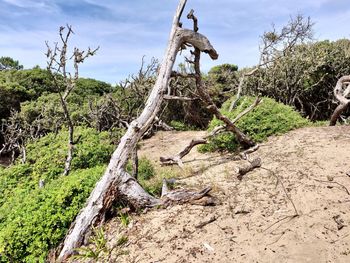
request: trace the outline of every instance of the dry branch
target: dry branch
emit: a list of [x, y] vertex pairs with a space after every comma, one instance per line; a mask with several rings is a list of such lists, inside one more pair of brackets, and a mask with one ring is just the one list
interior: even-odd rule
[[239, 167], [238, 167], [237, 171], [238, 175], [238, 179], [242, 180], [241, 179], [244, 177], [242, 176], [253, 170], [256, 168], [261, 167], [261, 159], [259, 158], [255, 158], [246, 165]]
[[208, 140], [204, 139], [193, 139], [185, 148], [174, 156], [172, 157], [160, 157], [160, 161], [162, 164], [163, 165], [167, 165], [178, 164], [181, 168], [183, 167], [183, 163], [181, 159], [190, 152], [193, 147], [200, 144], [206, 144]]
[[239, 83], [237, 90], [236, 99], [232, 101], [228, 111], [232, 111], [236, 107], [239, 100], [241, 96], [243, 90], [243, 86], [247, 78], [257, 73], [259, 69], [265, 68], [284, 56], [287, 53], [293, 50], [293, 49], [298, 43], [302, 43], [304, 40], [312, 38], [312, 28], [313, 24], [309, 16], [306, 20], [302, 15], [297, 15], [296, 17], [291, 19], [287, 25], [285, 26], [278, 32], [274, 26], [271, 31], [265, 32], [261, 38], [262, 42], [260, 46], [260, 56], [258, 64], [252, 68], [249, 72], [244, 72], [240, 78]]
[[[68, 106], [67, 98], [76, 86], [76, 82], [79, 76], [79, 64], [83, 63], [85, 59], [95, 54], [99, 48], [92, 50], [89, 47], [87, 52], [81, 51], [75, 47], [73, 54], [69, 59], [73, 59], [74, 72], [74, 76], [71, 76], [70, 72], [67, 71], [67, 63], [68, 59], [67, 55], [68, 43], [70, 35], [74, 33], [71, 26], [67, 24], [67, 33], [64, 32], [66, 28], [62, 26], [60, 27], [59, 32], [61, 43], [60, 47], [57, 42], [52, 49], [46, 41], [47, 51], [46, 55], [47, 57], [47, 68], [54, 82], [55, 87], [58, 92], [66, 123], [68, 127], [69, 136], [68, 141], [68, 150], [63, 175], [68, 175], [70, 171], [73, 157], [74, 145], [79, 141], [74, 141], [74, 127]], [[61, 74], [62, 79], [58, 78]]]
[[[169, 165], [178, 164], [182, 169], [183, 165], [183, 164], [181, 159], [185, 156], [191, 151], [194, 146], [201, 144], [206, 144], [208, 143], [208, 139], [214, 136], [227, 129], [226, 126], [221, 125], [216, 127], [212, 130], [210, 134], [207, 135], [202, 138], [190, 140], [192, 141], [189, 144], [185, 146], [183, 150], [182, 150], [174, 156], [172, 157], [160, 157], [160, 161], [162, 165]], [[261, 99], [257, 97], [253, 104], [247, 108], [242, 112], [235, 117], [231, 122], [234, 124], [240, 119], [247, 114], [262, 102], [262, 100]], [[244, 156], [243, 159], [245, 158], [247, 154], [251, 153], [257, 150], [260, 146], [256, 145], [240, 154], [242, 155], [240, 156]]]

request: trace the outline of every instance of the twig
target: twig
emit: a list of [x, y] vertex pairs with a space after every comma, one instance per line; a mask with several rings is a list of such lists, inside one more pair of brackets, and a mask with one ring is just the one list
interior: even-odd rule
[[294, 209], [295, 213], [296, 214], [292, 217], [299, 216], [299, 214], [293, 201], [289, 195], [282, 181], [278, 175], [273, 171], [267, 168], [263, 167], [260, 167], [263, 169], [270, 172], [277, 180], [281, 185], [284, 192], [286, 196], [291, 203]]
[[278, 220], [274, 223], [262, 231], [264, 232], [266, 231], [275, 225], [281, 222], [281, 221], [285, 221], [284, 220], [289, 218], [292, 219], [298, 216], [297, 214], [293, 215], [286, 216]]
[[214, 216], [209, 219], [209, 220], [202, 222], [194, 227], [198, 228], [202, 228], [207, 225], [217, 220], [217, 218], [214, 214]]
[[337, 182], [331, 181], [320, 180], [318, 179], [313, 178], [314, 180], [319, 182], [326, 183], [331, 183], [336, 184], [340, 186], [345, 190], [348, 195], [350, 195], [350, 191], [343, 185]]

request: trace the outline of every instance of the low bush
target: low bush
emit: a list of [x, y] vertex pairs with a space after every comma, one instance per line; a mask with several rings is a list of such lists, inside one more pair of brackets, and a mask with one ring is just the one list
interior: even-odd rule
[[177, 131], [185, 131], [192, 130], [196, 130], [199, 129], [195, 127], [187, 124], [183, 122], [174, 120], [173, 119], [170, 123], [170, 126], [174, 128]]
[[[243, 117], [236, 123], [238, 128], [239, 128], [247, 135], [256, 142], [261, 142], [267, 139], [268, 136], [282, 134], [290, 130], [311, 124], [308, 120], [304, 118], [296, 111], [292, 107], [279, 103], [272, 99], [264, 97], [263, 102], [252, 111]], [[239, 148], [239, 144], [232, 133], [225, 132], [210, 140], [211, 141], [207, 145], [203, 145], [199, 148], [203, 152], [220, 150], [235, 151]], [[228, 111], [230, 105], [233, 98], [224, 103], [221, 109], [222, 113], [231, 119], [233, 119], [241, 112], [248, 107], [254, 102], [255, 98], [251, 97], [242, 97], [239, 102], [236, 108], [231, 112]], [[209, 132], [215, 127], [224, 123], [214, 117], [209, 126]]]
[[[27, 164], [19, 163], [5, 169], [0, 169], [0, 262], [44, 262], [50, 248], [55, 247], [63, 238], [70, 224], [84, 204], [93, 187], [102, 174], [114, 148], [107, 132], [98, 133], [95, 129], [76, 127], [76, 135], [82, 137], [76, 147], [72, 164], [72, 170], [69, 176], [61, 176], [67, 152], [67, 132], [62, 131], [57, 134], [50, 134], [27, 146]], [[39, 180], [43, 180], [45, 184], [43, 188], [39, 188]]]
[[87, 169], [74, 171], [68, 176], [61, 177], [48, 183], [44, 188], [28, 189], [23, 188], [21, 189], [17, 188], [15, 192], [0, 208], [0, 262], [45, 262], [49, 249], [57, 246], [64, 237], [71, 223], [85, 202], [96, 182], [102, 174], [105, 168], [104, 166], [95, 166], [97, 167]]

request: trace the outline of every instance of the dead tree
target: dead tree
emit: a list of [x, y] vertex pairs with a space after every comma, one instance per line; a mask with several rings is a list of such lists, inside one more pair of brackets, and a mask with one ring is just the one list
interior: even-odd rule
[[[350, 75], [348, 75], [341, 77], [337, 82], [336, 86], [334, 89], [334, 95], [339, 102], [340, 103], [334, 111], [331, 117], [330, 124], [330, 126], [335, 126], [338, 119], [342, 113], [348, 109], [350, 103], [350, 99], [348, 98], [350, 93]], [[344, 88], [345, 85], [347, 85], [345, 89]]]
[[79, 76], [79, 64], [83, 63], [86, 58], [94, 55], [98, 49], [92, 50], [89, 48], [87, 52], [81, 51], [75, 47], [73, 54], [69, 59], [73, 59], [74, 75], [67, 71], [68, 51], [68, 42], [70, 35], [74, 33], [71, 26], [67, 25], [67, 33], [64, 32], [65, 27], [61, 26], [59, 30], [61, 45], [59, 47], [57, 41], [52, 49], [46, 41], [47, 51], [46, 55], [47, 57], [47, 68], [51, 75], [59, 95], [61, 104], [64, 114], [65, 120], [69, 130], [68, 145], [68, 150], [63, 175], [68, 175], [70, 171], [73, 157], [74, 145], [79, 141], [74, 139], [74, 125], [71, 118], [69, 109], [67, 99], [70, 94], [74, 89]]
[[312, 38], [312, 28], [313, 24], [308, 16], [307, 20], [301, 15], [297, 15], [294, 19], [292, 18], [286, 26], [285, 26], [278, 32], [274, 26], [271, 31], [265, 32], [261, 38], [262, 42], [260, 49], [260, 55], [258, 64], [251, 69], [247, 72], [243, 72], [239, 80], [239, 83], [237, 89], [236, 99], [230, 104], [229, 111], [232, 111], [237, 105], [242, 93], [244, 84], [249, 77], [257, 73], [259, 69], [268, 67], [270, 65], [275, 61], [284, 56], [286, 53], [291, 52], [296, 45], [304, 41]]
[[[134, 207], [151, 207], [163, 204], [163, 199], [158, 199], [148, 194], [137, 182], [131, 175], [127, 173], [125, 167], [130, 156], [137, 143], [144, 133], [151, 125], [160, 109], [163, 97], [167, 90], [173, 66], [178, 52], [183, 44], [189, 44], [206, 53], [213, 59], [217, 59], [218, 55], [217, 53], [206, 37], [192, 30], [182, 28], [180, 22], [180, 18], [186, 4], [186, 0], [180, 0], [173, 22], [167, 49], [162, 63], [160, 67], [156, 82], [149, 96], [143, 111], [137, 119], [131, 122], [125, 134], [121, 139], [119, 144], [112, 156], [109, 164], [104, 174], [95, 187], [87, 201], [86, 205], [80, 212], [64, 240], [63, 247], [57, 260], [62, 261], [73, 253], [76, 248], [82, 244], [85, 235], [91, 227], [103, 220], [105, 212], [109, 209], [114, 201], [118, 198], [126, 200]], [[206, 189], [199, 194], [205, 194], [211, 189]], [[165, 195], [165, 197], [171, 198], [171, 195]]]

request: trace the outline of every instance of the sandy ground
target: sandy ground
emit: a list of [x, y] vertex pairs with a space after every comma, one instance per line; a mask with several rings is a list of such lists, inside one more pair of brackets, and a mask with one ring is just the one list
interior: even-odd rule
[[[116, 248], [108, 259], [103, 257], [102, 262], [244, 262], [350, 262], [350, 158], [350, 126], [305, 128], [293, 131], [281, 136], [271, 138], [258, 149], [251, 157], [261, 157], [263, 166], [245, 175], [241, 181], [237, 179], [236, 167], [247, 161], [236, 161], [235, 156], [227, 154], [201, 154], [194, 150], [184, 158], [185, 171], [175, 166], [171, 168], [183, 177], [179, 182], [186, 187], [199, 188], [209, 185], [213, 187], [212, 195], [219, 201], [216, 206], [179, 205], [163, 209], [156, 209], [140, 215], [133, 215], [128, 228], [122, 228], [118, 219], [113, 219], [105, 226], [108, 239], [107, 247], [112, 248], [121, 234], [128, 236], [128, 242], [124, 249], [128, 255], [117, 255], [121, 250]], [[143, 142], [139, 154], [153, 160], [159, 167], [159, 157], [174, 154], [193, 138], [201, 136], [204, 132], [160, 132], [154, 137]], [[293, 207], [293, 202], [297, 211], [297, 216]]]

